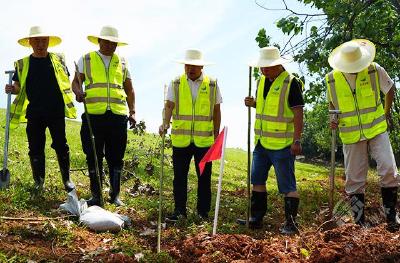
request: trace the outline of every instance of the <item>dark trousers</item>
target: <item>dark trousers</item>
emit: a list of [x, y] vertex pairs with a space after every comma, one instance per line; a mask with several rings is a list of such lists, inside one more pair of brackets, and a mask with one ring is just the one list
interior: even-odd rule
[[200, 175], [198, 164], [210, 147], [201, 148], [197, 147], [192, 143], [187, 147], [182, 148], [174, 147], [172, 156], [173, 160], [174, 177], [173, 184], [173, 190], [175, 205], [175, 211], [186, 214], [187, 191], [188, 173], [191, 159], [194, 156], [196, 172], [198, 180], [197, 199], [197, 212], [200, 214], [206, 214], [210, 211], [211, 205], [211, 177], [212, 163], [207, 163], [202, 175]]
[[[121, 169], [123, 165], [123, 159], [127, 142], [127, 116], [114, 114], [110, 111], [106, 111], [106, 113], [101, 115], [96, 115], [90, 114], [90, 120], [95, 139], [96, 152], [100, 168], [103, 161], [103, 157], [105, 156], [109, 169], [116, 168]], [[94, 170], [95, 168], [93, 150], [86, 116], [82, 113], [82, 124], [80, 133], [83, 151], [86, 155], [89, 170]]]
[[67, 143], [65, 129], [65, 117], [42, 117], [38, 118], [30, 117], [27, 122], [26, 131], [28, 139], [29, 149], [29, 156], [34, 157], [39, 157], [37, 156], [45, 157], [46, 128], [49, 128], [50, 134], [52, 138], [52, 142], [51, 147], [56, 151], [57, 155], [64, 156], [69, 153], [69, 147]]

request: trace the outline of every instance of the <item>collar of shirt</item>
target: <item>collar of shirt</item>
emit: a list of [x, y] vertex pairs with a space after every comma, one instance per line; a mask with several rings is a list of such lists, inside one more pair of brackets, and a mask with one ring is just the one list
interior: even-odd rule
[[357, 73], [343, 73], [343, 74], [351, 89], [354, 91], [356, 87], [356, 83]]
[[187, 80], [190, 84], [191, 81], [192, 83], [196, 82], [200, 82], [200, 84], [203, 80], [203, 72], [200, 76], [200, 77], [193, 81], [187, 77], [187, 76], [186, 74]]

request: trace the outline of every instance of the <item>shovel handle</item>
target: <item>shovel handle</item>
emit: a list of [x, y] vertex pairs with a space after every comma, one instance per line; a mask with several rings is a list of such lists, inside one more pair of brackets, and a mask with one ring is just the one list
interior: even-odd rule
[[[332, 129], [331, 148], [331, 163], [329, 179], [329, 190], [330, 188], [328, 201], [329, 209], [329, 216], [330, 220], [333, 217], [334, 199], [335, 177], [335, 165], [336, 145], [336, 134], [337, 130], [336, 129]], [[331, 109], [329, 111], [329, 115], [332, 116], [332, 119], [336, 120], [338, 119], [338, 115], [341, 114], [341, 110]]]
[[[161, 253], [161, 230], [162, 232], [161, 222], [163, 203], [163, 189], [164, 167], [164, 158], [165, 158], [164, 154], [165, 150], [165, 136], [166, 132], [164, 131], [162, 134], [161, 156], [161, 160], [160, 167], [161, 168], [159, 182], [159, 208], [158, 212], [157, 233], [157, 253]], [[167, 85], [164, 85], [164, 94], [163, 103], [164, 107], [162, 113], [162, 120], [163, 126], [164, 128], [166, 123], [165, 112], [165, 105], [166, 99]]]
[[[86, 98], [85, 97], [83, 101], [84, 107], [84, 113], [86, 118], [89, 131], [90, 138], [92, 146], [93, 155], [95, 166], [95, 170], [96, 176], [95, 180], [96, 180], [99, 186], [102, 186], [102, 182], [100, 178], [100, 173], [99, 166], [97, 155], [96, 147], [95, 143], [95, 139], [93, 131], [91, 124], [90, 117], [87, 108], [86, 102]], [[80, 88], [81, 88], [82, 82], [80, 75], [79, 69], [77, 63], [74, 61], [75, 68]], [[100, 192], [100, 206], [103, 207], [104, 203], [103, 195], [102, 193], [102, 189], [101, 187], [99, 194]]]
[[[251, 210], [250, 212], [251, 206], [251, 191], [250, 187], [251, 181], [251, 177], [250, 173], [251, 167], [251, 147], [250, 149], [251, 143], [251, 107], [248, 107], [248, 115], [247, 146], [247, 190], [247, 199], [246, 220], [246, 227], [249, 228], [249, 219], [251, 215]], [[251, 96], [252, 88], [252, 68], [253, 67], [249, 66], [249, 71], [248, 80], [249, 80], [248, 87], [248, 94], [249, 98]]]
[[[7, 102], [6, 115], [5, 138], [4, 150], [3, 157], [3, 173], [4, 175], [7, 169], [8, 152], [9, 134], [10, 116], [11, 96], [11, 92], [7, 93]], [[8, 74], [9, 78], [8, 84], [11, 85], [12, 85], [12, 81], [13, 75], [15, 71], [13, 70], [8, 70], [10, 71], [5, 71], [5, 74]]]
[[330, 189], [329, 196], [329, 217], [332, 218], [333, 214], [333, 207], [334, 203], [333, 199], [334, 199], [335, 175], [335, 164], [336, 144], [336, 129], [332, 129], [332, 133], [331, 152], [331, 163], [329, 181], [329, 185]]

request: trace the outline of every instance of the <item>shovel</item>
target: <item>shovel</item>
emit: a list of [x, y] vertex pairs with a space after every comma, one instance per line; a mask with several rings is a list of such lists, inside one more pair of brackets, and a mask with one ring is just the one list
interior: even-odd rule
[[[161, 224], [162, 210], [163, 204], [162, 206], [163, 197], [162, 199], [163, 189], [164, 168], [164, 161], [165, 139], [165, 135], [166, 131], [164, 131], [162, 135], [162, 139], [161, 158], [161, 163], [160, 165], [161, 169], [159, 183], [160, 181], [159, 200], [159, 206], [157, 228], [157, 253], [161, 253], [161, 230], [162, 232]], [[164, 104], [164, 108], [162, 112], [163, 126], [164, 128], [166, 123], [165, 114], [165, 108], [166, 98], [165, 100], [167, 87], [165, 84], [164, 89], [164, 98], [163, 102]]]
[[[336, 144], [336, 129], [332, 129], [331, 148], [331, 163], [330, 172], [329, 183], [330, 187], [329, 198], [329, 217], [331, 220], [333, 216], [334, 200], [334, 188], [335, 184], [334, 180], [335, 174], [335, 164]], [[331, 115], [333, 120], [337, 120], [338, 116], [341, 112], [338, 110], [329, 110], [329, 114]]]
[[[99, 191], [100, 197], [100, 205], [98, 206], [103, 207], [104, 205], [104, 201], [102, 191], [102, 181], [99, 169], [99, 166], [97, 157], [97, 153], [95, 143], [95, 139], [90, 120], [90, 117], [87, 108], [86, 102], [86, 98], [85, 97], [83, 101], [84, 107], [84, 112], [86, 117], [91, 141], [94, 160], [95, 166], [96, 179], [98, 184], [100, 187], [100, 193]], [[79, 71], [78, 66], [76, 62], [74, 62], [75, 67], [79, 85], [80, 89], [81, 88], [82, 84]]]
[[[247, 151], [247, 204], [246, 215], [246, 219], [242, 219], [238, 218], [236, 222], [240, 225], [246, 225], [247, 228], [249, 228], [249, 221], [251, 214], [250, 209], [251, 211], [251, 195], [250, 191], [251, 177], [250, 173], [251, 165], [251, 151], [250, 147], [251, 139], [250, 137], [251, 133], [251, 107], [248, 107], [248, 123], [247, 144], [248, 148]], [[249, 70], [249, 87], [248, 94], [249, 98], [251, 96], [252, 82], [252, 68], [250, 65]]]
[[[7, 101], [6, 116], [5, 137], [4, 149], [3, 158], [3, 168], [0, 172], [0, 189], [8, 188], [10, 180], [10, 173], [7, 167], [8, 153], [9, 132], [10, 115], [11, 97], [11, 92], [7, 94]], [[13, 69], [12, 71], [7, 71], [4, 73], [8, 74], [9, 78], [9, 83], [7, 84], [11, 85], [12, 83], [12, 77], [14, 73]]]
[[[328, 221], [324, 222], [319, 228], [325, 231], [328, 230], [332, 229], [338, 226], [337, 223], [337, 218], [335, 218], [333, 213], [334, 207], [334, 194], [335, 180], [334, 182], [335, 176], [335, 165], [336, 143], [336, 129], [332, 129], [331, 146], [331, 163], [329, 179], [329, 188], [328, 207], [329, 208]], [[329, 110], [329, 115], [331, 116], [331, 120], [338, 120], [338, 116], [342, 112], [338, 110]]]

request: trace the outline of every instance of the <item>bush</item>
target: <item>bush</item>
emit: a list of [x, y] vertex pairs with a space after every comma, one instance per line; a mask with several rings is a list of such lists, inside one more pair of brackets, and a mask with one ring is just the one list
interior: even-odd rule
[[[303, 153], [307, 159], [318, 158], [326, 160], [329, 160], [330, 156], [331, 146], [331, 131], [329, 128], [329, 119], [328, 107], [327, 103], [314, 104], [314, 108], [305, 111], [304, 118], [303, 141], [302, 145]], [[341, 142], [337, 135], [337, 150], [336, 154], [337, 158], [342, 158]]]

